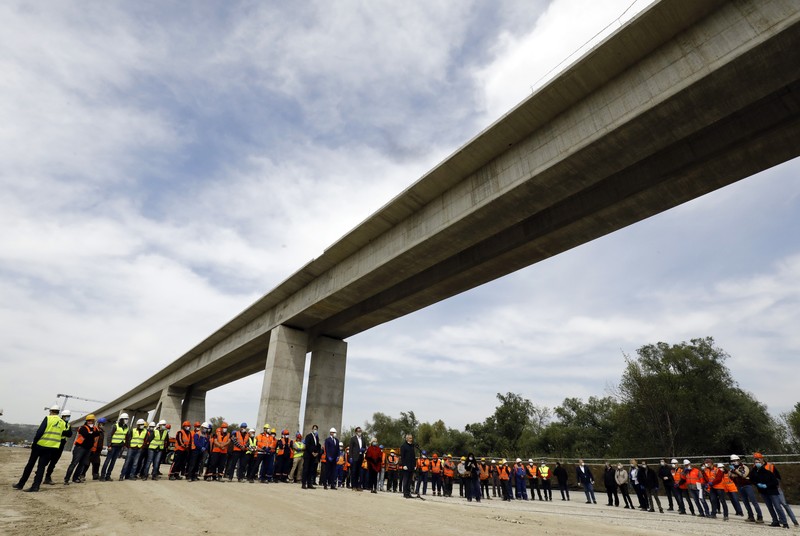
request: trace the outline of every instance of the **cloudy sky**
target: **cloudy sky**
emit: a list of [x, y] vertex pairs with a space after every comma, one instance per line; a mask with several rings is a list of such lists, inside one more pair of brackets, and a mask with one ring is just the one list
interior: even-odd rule
[[[313, 2], [179, 2], [1, 3], [0, 10], [0, 256], [0, 405], [8, 422], [38, 422], [58, 393], [111, 401], [177, 358], [302, 266], [542, 84], [586, 42], [609, 34], [650, 2], [625, 0], [359, 1]], [[568, 396], [606, 395], [619, 379], [626, 355], [647, 343], [711, 336], [731, 355], [728, 365], [737, 381], [777, 414], [795, 404], [800, 345], [800, 161], [795, 160], [474, 290], [349, 339], [344, 425], [363, 423], [377, 410], [396, 416], [403, 410], [456, 427], [484, 419], [496, 407], [495, 393], [513, 391], [551, 408]], [[238, 421], [255, 419], [263, 372], [208, 393], [207, 413]], [[72, 410], [92, 410], [94, 403], [71, 401]]]

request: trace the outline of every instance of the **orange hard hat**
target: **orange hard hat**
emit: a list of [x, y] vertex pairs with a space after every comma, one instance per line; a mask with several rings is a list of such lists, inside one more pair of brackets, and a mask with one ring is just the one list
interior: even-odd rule
[[436, 453], [434, 453], [433, 456], [433, 458], [438, 458], [438, 454]]
[[182, 424], [183, 427], [186, 427], [191, 426], [191, 423], [188, 421], [184, 421]]
[[759, 459], [763, 458], [763, 454], [759, 452], [755, 452], [753, 456], [754, 458]]
[[222, 428], [226, 428], [228, 427], [228, 423], [224, 422], [222, 422], [220, 426]]
[[282, 432], [282, 435], [287, 435], [289, 434], [289, 430], [288, 429], [284, 429]]
[[194, 427], [198, 427], [197, 428], [201, 427], [201, 422], [197, 421], [194, 423]]

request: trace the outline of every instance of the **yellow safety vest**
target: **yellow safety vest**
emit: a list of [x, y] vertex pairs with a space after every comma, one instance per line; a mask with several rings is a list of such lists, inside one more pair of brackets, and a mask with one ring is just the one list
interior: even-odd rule
[[127, 434], [128, 428], [117, 424], [113, 435], [111, 441], [111, 445], [120, 445], [125, 442], [125, 438]]
[[306, 447], [304, 443], [303, 442], [298, 440], [294, 442], [294, 459], [302, 458]]
[[67, 424], [60, 416], [54, 415], [48, 415], [46, 428], [42, 436], [37, 442], [38, 446], [49, 448], [60, 448], [63, 433], [67, 428]]
[[543, 479], [547, 479], [549, 476], [549, 467], [548, 467], [544, 465], [540, 465], [539, 468], [540, 473]]
[[153, 437], [150, 443], [149, 448], [155, 450], [162, 449], [168, 434], [167, 430], [158, 431], [160, 430], [154, 430]]
[[131, 432], [130, 448], [140, 448], [142, 447], [147, 433], [147, 429], [137, 430], [139, 429], [133, 429]]

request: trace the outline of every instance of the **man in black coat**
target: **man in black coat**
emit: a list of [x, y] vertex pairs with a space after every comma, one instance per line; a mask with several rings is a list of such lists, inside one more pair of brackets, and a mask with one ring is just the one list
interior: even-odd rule
[[314, 483], [318, 461], [321, 450], [321, 444], [318, 435], [318, 426], [314, 423], [310, 432], [305, 439], [305, 450], [303, 454], [303, 469], [301, 477], [302, 485], [302, 489], [314, 489]]
[[658, 506], [659, 512], [664, 513], [658, 495], [659, 483], [657, 475], [653, 469], [647, 465], [646, 461], [642, 461], [639, 467], [638, 478], [644, 490], [649, 512], [654, 512], [654, 502]]
[[[668, 499], [668, 511], [673, 511], [674, 509], [673, 497], [674, 491], [674, 479], [669, 465], [665, 459], [661, 459], [658, 471], [658, 478], [664, 488], [665, 493]], [[674, 463], [678, 463], [676, 459]]]
[[584, 460], [580, 458], [579, 464], [576, 468], [576, 481], [583, 486], [586, 497], [586, 504], [596, 504], [593, 486], [594, 484], [594, 478], [589, 466], [584, 465]]
[[350, 473], [351, 484], [351, 488], [356, 491], [363, 491], [359, 483], [362, 464], [364, 460], [364, 456], [367, 446], [363, 437], [362, 436], [362, 430], [360, 427], [356, 427], [355, 434], [350, 441], [349, 451], [351, 459], [351, 469]]
[[320, 477], [326, 490], [329, 485], [332, 490], [336, 489], [338, 479], [336, 467], [340, 453], [340, 445], [336, 436], [336, 432], [335, 428], [331, 428], [329, 437], [325, 441], [324, 447], [325, 453], [325, 458], [324, 462], [326, 466], [324, 474]]
[[413, 436], [409, 434], [406, 437], [406, 442], [400, 447], [400, 467], [402, 471], [402, 490], [405, 498], [412, 498], [411, 493], [411, 486], [416, 465], [416, 460], [415, 449], [413, 443]]

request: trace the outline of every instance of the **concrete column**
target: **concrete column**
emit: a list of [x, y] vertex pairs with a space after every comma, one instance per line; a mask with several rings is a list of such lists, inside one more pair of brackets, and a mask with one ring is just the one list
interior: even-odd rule
[[306, 397], [306, 403], [304, 421], [304, 428], [310, 430], [311, 425], [315, 424], [319, 426], [321, 436], [327, 437], [328, 430], [333, 426], [340, 434], [342, 429], [342, 413], [344, 393], [347, 345], [345, 341], [324, 337], [317, 337], [312, 344], [311, 360]]
[[202, 422], [206, 420], [205, 404], [206, 392], [205, 390], [200, 390], [190, 387], [186, 392], [183, 400], [181, 413], [182, 417], [181, 421], [186, 420], [190, 421], [192, 424], [196, 421]]
[[293, 432], [299, 428], [299, 417], [306, 356], [308, 344], [308, 338], [305, 332], [283, 326], [277, 326], [270, 333], [263, 386], [258, 415], [258, 420], [254, 428], [259, 429], [266, 423], [280, 431], [283, 427]]
[[167, 387], [162, 391], [153, 419], [156, 422], [162, 419], [173, 426], [179, 428], [182, 421], [182, 408], [183, 398], [187, 390], [173, 387]]

